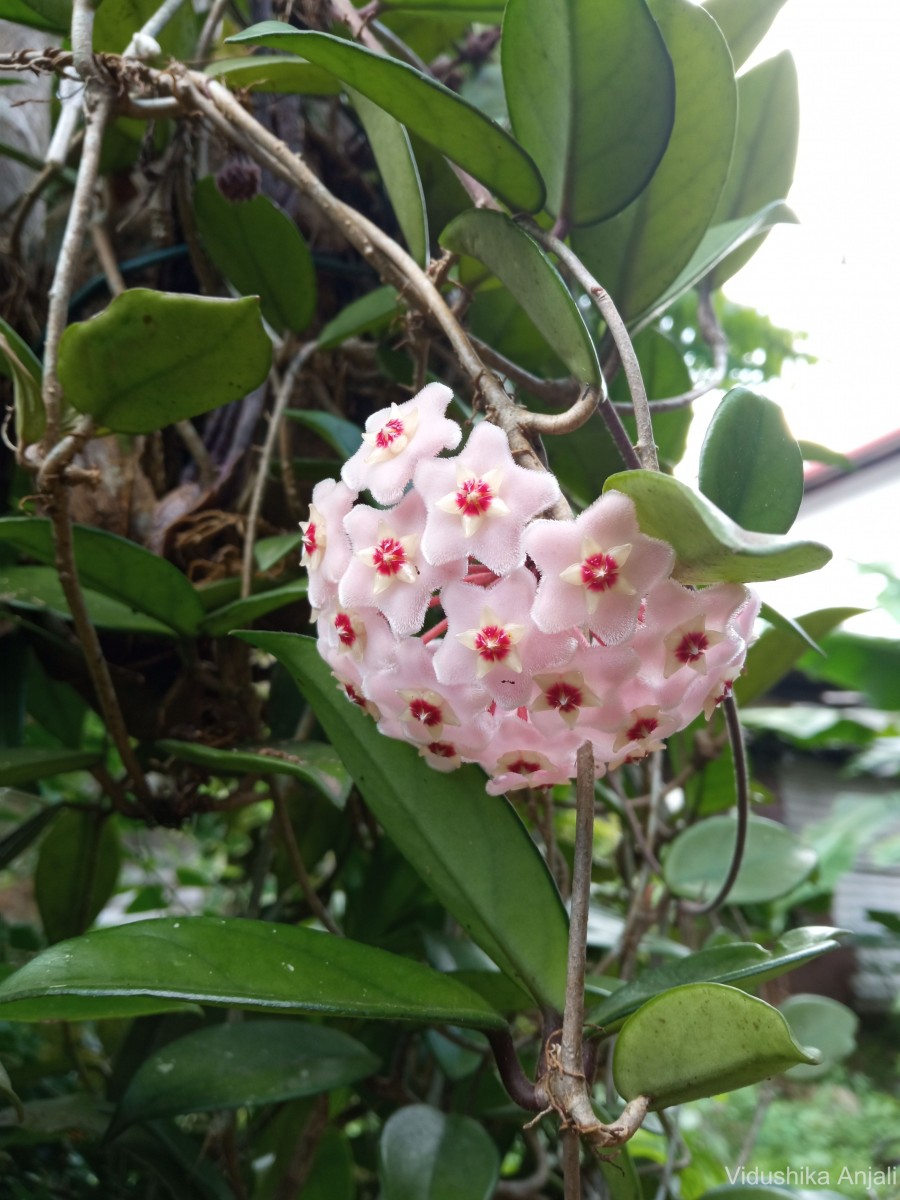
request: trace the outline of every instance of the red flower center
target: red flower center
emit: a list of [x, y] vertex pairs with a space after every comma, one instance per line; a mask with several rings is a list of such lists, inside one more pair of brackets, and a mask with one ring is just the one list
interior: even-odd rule
[[640, 741], [651, 736], [657, 728], [659, 723], [654, 717], [641, 717], [627, 731], [627, 736], [630, 741]]
[[307, 526], [302, 538], [304, 549], [309, 556], [313, 555], [318, 548], [317, 533], [316, 526], [311, 520]]
[[404, 432], [404, 425], [401, 419], [397, 418], [392, 418], [385, 423], [377, 433], [375, 439], [375, 445], [380, 449], [384, 449], [388, 448], [399, 438], [403, 436]]
[[564, 681], [558, 681], [549, 687], [545, 693], [546, 702], [553, 708], [563, 712], [570, 712], [575, 711], [583, 704], [583, 695], [580, 689]]
[[701, 658], [709, 647], [709, 640], [705, 632], [701, 630], [687, 633], [683, 636], [674, 652], [676, 659], [683, 664], [692, 663]]
[[490, 485], [482, 479], [470, 479], [462, 483], [457, 490], [455, 496], [456, 505], [462, 515], [473, 517], [481, 516], [488, 511], [494, 497]]
[[495, 625], [488, 625], [479, 630], [475, 638], [475, 649], [482, 659], [491, 662], [502, 662], [508, 655], [512, 647], [512, 642], [508, 633], [503, 627]]
[[542, 765], [539, 761], [526, 759], [524, 756], [519, 758], [507, 766], [507, 771], [511, 773], [522, 775], [530, 775], [540, 770]]
[[333, 623], [338, 635], [340, 642], [345, 646], [352, 647], [357, 639], [357, 634], [353, 628], [351, 620], [348, 614], [340, 611], [335, 617]]
[[343, 687], [348, 699], [361, 708], [366, 709], [368, 703], [363, 695], [350, 683], [344, 683]]
[[587, 589], [593, 592], [602, 592], [612, 589], [618, 581], [619, 573], [619, 564], [612, 556], [600, 552], [589, 557], [581, 563], [581, 574], [582, 582]]
[[[428, 702], [423, 698], [414, 698], [409, 705], [409, 712], [413, 719], [420, 722], [423, 726], [430, 727], [441, 725], [443, 721], [441, 708]], [[444, 745], [441, 743], [433, 743], [433, 745]]]
[[378, 574], [388, 576], [395, 576], [406, 563], [406, 552], [400, 541], [391, 535], [382, 539], [375, 547], [372, 554], [373, 564]]
[[436, 757], [450, 759], [455, 757], [457, 752], [454, 746], [449, 743], [436, 741], [428, 744], [427, 749], [430, 754]]

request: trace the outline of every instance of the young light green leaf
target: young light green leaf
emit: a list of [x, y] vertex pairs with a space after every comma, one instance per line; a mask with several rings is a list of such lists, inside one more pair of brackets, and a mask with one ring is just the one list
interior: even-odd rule
[[234, 630], [252, 625], [260, 617], [306, 598], [307, 590], [307, 579], [303, 578], [288, 583], [233, 602], [209, 613], [201, 620], [199, 628], [200, 632], [213, 636], [222, 636]]
[[506, 286], [545, 338], [579, 381], [593, 383], [599, 382], [600, 371], [596, 350], [581, 313], [558, 271], [534, 239], [522, 228], [504, 214], [486, 209], [471, 209], [456, 218], [441, 234], [440, 243], [446, 249], [475, 258], [489, 268]]
[[650, 182], [626, 209], [612, 219], [573, 233], [573, 248], [612, 296], [626, 324], [655, 305], [690, 262], [710, 224], [728, 173], [736, 127], [737, 93], [729, 51], [715, 22], [699, 7], [687, 0], [648, 0], [674, 64], [676, 93], [675, 120], [668, 146]]
[[12, 378], [16, 435], [18, 444], [23, 447], [38, 442], [43, 435], [45, 424], [45, 414], [41, 394], [42, 367], [39, 361], [21, 337], [4, 321], [0, 318], [0, 374]]
[[343, 1087], [375, 1072], [380, 1062], [365, 1046], [344, 1032], [321, 1025], [276, 1018], [216, 1025], [195, 1031], [166, 1044], [142, 1061], [122, 1096], [107, 1137], [115, 1137], [131, 1124], [180, 1114], [278, 1103]]
[[245, 396], [266, 379], [271, 362], [271, 344], [259, 316], [259, 301], [254, 297], [233, 300], [173, 294], [140, 288], [127, 291], [113, 299], [105, 311], [90, 320], [69, 325], [61, 339], [59, 353], [59, 376], [67, 401], [79, 411], [91, 415], [99, 425], [120, 433], [149, 433], [183, 419], [188, 419]]
[[820, 463], [828, 466], [835, 467], [847, 472], [855, 470], [856, 466], [852, 458], [842, 453], [833, 450], [819, 443], [802, 439], [798, 441], [804, 461]]
[[507, 132], [443, 85], [406, 64], [328, 34], [287, 28], [282, 22], [264, 22], [228, 39], [296, 53], [328, 70], [348, 86], [355, 89], [443, 153], [487, 187], [512, 208], [530, 212], [539, 211], [545, 201], [542, 178], [530, 157]]
[[[738, 79], [739, 113], [734, 152], [726, 184], [719, 201], [714, 220], [717, 224], [748, 216], [768, 204], [785, 199], [792, 184], [799, 134], [799, 104], [796, 68], [792, 56], [786, 51], [747, 72]], [[750, 259], [762, 243], [764, 236], [746, 242], [717, 267], [712, 278], [712, 288], [719, 288]]]
[[831, 552], [819, 543], [792, 540], [779, 535], [767, 535], [744, 530], [704, 498], [676, 479], [656, 472], [634, 470], [619, 473], [606, 480], [603, 491], [618, 490], [629, 496], [635, 505], [641, 530], [646, 534], [670, 542], [677, 556], [673, 575], [683, 583], [696, 584], [722, 581], [751, 583], [786, 577], [818, 569], [830, 560]]
[[779, 941], [771, 952], [754, 943], [736, 943], [708, 948], [644, 971], [634, 980], [621, 987], [588, 1014], [587, 1022], [602, 1027], [606, 1033], [612, 1032], [628, 1016], [653, 996], [669, 989], [689, 983], [708, 982], [754, 986], [782, 974], [819, 955], [839, 946], [833, 935], [839, 931], [824, 926], [791, 932], [804, 935], [798, 938]]
[[227, 749], [171, 739], [162, 739], [155, 745], [161, 753], [205, 768], [212, 774], [234, 774], [259, 773], [291, 775], [313, 784], [327, 800], [339, 807], [343, 806], [352, 785], [352, 780], [336, 752], [330, 745], [308, 741], [295, 743], [283, 742], [233, 749]]
[[772, 401], [740, 386], [730, 390], [720, 403], [707, 430], [701, 451], [698, 488], [714, 504], [745, 529], [765, 533], [786, 534], [796, 518], [803, 495], [803, 461], [800, 449], [788, 428], [782, 409]]
[[213, 176], [207, 176], [197, 182], [194, 192], [194, 214], [203, 244], [216, 266], [242, 296], [260, 296], [263, 316], [276, 331], [301, 332], [310, 323], [316, 307], [316, 277], [310, 251], [295, 223], [265, 195], [259, 195], [244, 201], [232, 202], [222, 195]]
[[[744, 671], [733, 687], [739, 705], [744, 706], [764, 695], [781, 679], [786, 675], [805, 652], [804, 642], [792, 631], [774, 627], [765, 631], [749, 650]], [[817, 643], [840, 624], [865, 610], [854, 608], [834, 608], [820, 610], [798, 618], [797, 624]], [[821, 655], [823, 649], [816, 644], [816, 654]]]
[[[778, 822], [750, 815], [745, 850], [740, 870], [725, 902], [732, 905], [764, 903], [786, 894], [810, 876], [819, 862], [815, 850]], [[665, 880], [675, 895], [704, 901], [717, 894], [727, 875], [736, 838], [736, 822], [730, 815], [711, 817], [687, 828], [677, 836], [666, 854], [663, 866]]]
[[409, 137], [403, 125], [381, 107], [356, 90], [349, 88], [348, 94], [363, 125], [379, 170], [383, 185], [389, 197], [409, 252], [419, 265], [427, 266], [429, 255], [429, 232], [422, 185]]
[[0, 1009], [3, 1019], [29, 1021], [50, 1019], [81, 1020], [138, 1014], [191, 1003], [284, 1013], [313, 1013], [455, 1024], [490, 1029], [506, 1025], [492, 1007], [451, 978], [398, 955], [307, 928], [249, 920], [187, 917], [154, 919], [98, 930], [47, 949], [0, 984]]
[[344, 460], [356, 452], [362, 442], [362, 431], [358, 426], [347, 420], [334, 414], [316, 410], [296, 409], [287, 409], [284, 415], [316, 433]]
[[367, 293], [348, 305], [323, 327], [318, 339], [319, 347], [324, 350], [332, 349], [351, 337], [355, 337], [368, 332], [379, 331], [387, 326], [399, 310], [397, 291], [389, 286], [383, 286]]
[[655, 996], [627, 1019], [618, 1036], [613, 1059], [613, 1075], [618, 1091], [627, 1101], [641, 1095], [652, 1097], [651, 1111], [747, 1086], [800, 1063], [815, 1063], [818, 1056], [797, 1045], [783, 1016], [772, 1006], [735, 988], [715, 983], [698, 983], [678, 987]]
[[484, 1128], [473, 1119], [457, 1114], [447, 1114], [426, 1105], [415, 1104], [396, 1110], [384, 1125], [379, 1148], [379, 1172], [383, 1200], [447, 1200], [451, 1197], [467, 1200], [490, 1200], [499, 1177], [500, 1161], [496, 1146]]
[[72, 3], [68, 0], [5, 0], [0, 3], [0, 19], [9, 21], [44, 32], [67, 34], [70, 28]]
[[512, 807], [503, 799], [487, 802], [483, 777], [476, 767], [467, 766], [447, 775], [429, 770], [411, 745], [381, 736], [371, 719], [342, 696], [312, 638], [276, 633], [238, 634], [244, 640], [276, 656], [290, 672], [309, 701], [372, 811], [401, 851], [451, 913], [497, 964], [541, 1002], [561, 1010], [564, 1000], [567, 946], [567, 920], [558, 894], [544, 862]]
[[297, 532], [274, 535], [257, 541], [254, 547], [254, 558], [259, 571], [266, 572], [300, 547], [302, 540], [302, 533]]
[[35, 895], [48, 942], [57, 942], [83, 933], [102, 910], [115, 890], [122, 861], [120, 841], [115, 826], [108, 814], [80, 808], [67, 808], [41, 843], [34, 879]]
[[[203, 611], [196, 590], [183, 573], [167, 560], [128, 539], [99, 529], [78, 525], [73, 530], [76, 563], [82, 583], [167, 625], [178, 633], [188, 636], [196, 633]], [[45, 518], [23, 517], [2, 517], [0, 521], [0, 544], [10, 545], [45, 564], [53, 565], [55, 552], [50, 521]]]
[[797, 620], [783, 614], [764, 601], [760, 606], [759, 613], [760, 618], [779, 630], [793, 634], [818, 654], [825, 654], [822, 649]]
[[739, 70], [768, 31], [774, 19], [784, 4], [786, 0], [704, 0], [704, 6], [719, 26], [728, 44], [735, 70]]
[[513, 132], [537, 163], [547, 183], [547, 208], [564, 227], [592, 224], [616, 214], [640, 194], [656, 169], [672, 133], [675, 105], [675, 74], [664, 40], [644, 0], [607, 0], [600, 6], [593, 0], [508, 0], [504, 15], [501, 55], [504, 82]]
[[87, 769], [102, 761], [102, 754], [97, 751], [50, 747], [0, 747], [0, 786], [15, 786], [73, 771]]
[[205, 66], [205, 73], [237, 89], [253, 92], [316, 95], [331, 95], [339, 93], [341, 89], [339, 81], [329, 72], [314, 64], [305, 62], [293, 55], [253, 55], [215, 61]]
[[815, 1047], [822, 1059], [818, 1064], [799, 1064], [788, 1071], [789, 1077], [804, 1082], [809, 1082], [826, 1074], [839, 1062], [848, 1057], [856, 1049], [859, 1018], [849, 1007], [829, 997], [812, 994], [795, 994], [790, 996], [779, 1006], [791, 1029], [794, 1038], [803, 1045]]

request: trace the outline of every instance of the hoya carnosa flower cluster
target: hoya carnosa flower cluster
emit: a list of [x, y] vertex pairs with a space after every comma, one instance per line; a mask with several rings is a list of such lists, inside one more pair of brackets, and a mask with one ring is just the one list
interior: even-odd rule
[[[758, 604], [745, 587], [731, 583], [690, 590], [672, 580], [672, 547], [640, 532], [631, 500], [615, 491], [603, 496], [572, 521], [539, 519], [561, 494], [555, 476], [521, 468], [514, 462], [504, 432], [485, 422], [477, 425], [456, 457], [436, 457], [461, 443], [461, 427], [444, 415], [452, 392], [433, 383], [412, 399], [370, 416], [360, 449], [344, 466], [341, 479], [318, 483], [303, 530], [302, 561], [309, 571], [309, 597], [317, 618], [319, 647], [346, 698], [369, 713], [386, 735], [412, 742], [429, 765], [445, 772], [465, 762], [478, 762], [489, 775], [488, 792], [560, 783], [574, 777], [576, 749], [587, 739], [593, 743], [597, 772], [643, 757], [704, 712], [708, 719], [742, 668]], [[367, 490], [382, 508], [357, 501], [361, 490]]]

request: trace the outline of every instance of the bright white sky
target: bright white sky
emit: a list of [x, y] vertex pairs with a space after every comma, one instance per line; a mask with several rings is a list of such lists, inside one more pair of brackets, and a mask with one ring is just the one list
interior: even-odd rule
[[784, 327], [809, 333], [806, 348], [820, 359], [816, 365], [790, 364], [783, 379], [766, 386], [765, 392], [784, 407], [795, 436], [846, 451], [900, 428], [900, 407], [896, 394], [900, 340], [895, 293], [900, 272], [900, 188], [897, 183], [900, 122], [900, 71], [898, 67], [900, 0], [788, 0], [752, 62], [788, 48], [796, 58], [800, 87], [800, 142], [795, 181], [789, 200], [802, 225], [774, 229], [761, 251], [724, 289], [733, 300], [756, 307]]

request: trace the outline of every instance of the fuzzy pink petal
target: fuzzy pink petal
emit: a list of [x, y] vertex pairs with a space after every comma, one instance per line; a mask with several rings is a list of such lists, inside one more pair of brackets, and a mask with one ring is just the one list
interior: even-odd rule
[[308, 567], [309, 582], [308, 595], [310, 604], [315, 610], [324, 607], [337, 595], [337, 585], [350, 560], [351, 550], [349, 541], [343, 527], [343, 521], [352, 508], [356, 496], [343, 482], [325, 478], [316, 485], [312, 494], [312, 506], [320, 515], [325, 528], [317, 530], [320, 541], [324, 537], [324, 553], [317, 565]]
[[583, 739], [568, 730], [549, 738], [528, 721], [513, 713], [507, 713], [498, 725], [488, 745], [480, 757], [481, 764], [491, 777], [486, 788], [489, 794], [495, 795], [527, 787], [542, 787], [566, 782], [574, 774], [576, 752]]

